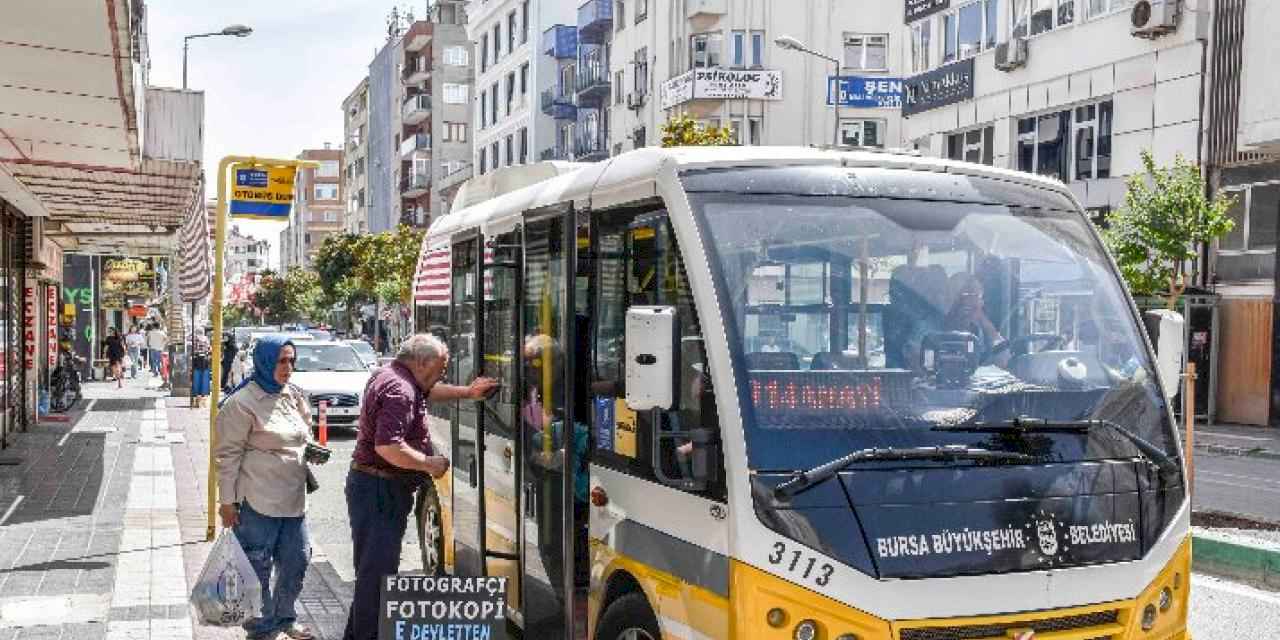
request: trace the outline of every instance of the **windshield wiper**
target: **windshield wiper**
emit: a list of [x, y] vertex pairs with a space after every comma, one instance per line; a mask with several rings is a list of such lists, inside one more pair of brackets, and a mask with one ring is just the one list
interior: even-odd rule
[[805, 471], [795, 473], [792, 478], [776, 486], [773, 491], [776, 497], [788, 498], [829, 479], [846, 467], [854, 463], [870, 461], [961, 460], [980, 460], [1004, 462], [1030, 462], [1034, 460], [1032, 456], [1025, 454], [966, 447], [961, 445], [909, 448], [870, 448], [858, 450]]
[[1011, 420], [991, 423], [979, 422], [949, 426], [934, 426], [932, 430], [939, 431], [990, 433], [1013, 432], [1021, 433], [1036, 432], [1061, 432], [1088, 433], [1096, 426], [1105, 428], [1129, 441], [1138, 449], [1142, 457], [1166, 471], [1176, 471], [1180, 467], [1167, 453], [1157, 446], [1133, 432], [1112, 421], [1097, 419], [1054, 421], [1028, 417], [1019, 417]]

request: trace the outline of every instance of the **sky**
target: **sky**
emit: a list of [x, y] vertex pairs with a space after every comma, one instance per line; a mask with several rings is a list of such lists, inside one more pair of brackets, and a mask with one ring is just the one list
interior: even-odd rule
[[[214, 37], [191, 40], [188, 58], [188, 87], [205, 92], [204, 164], [211, 197], [216, 189], [216, 166], [225, 155], [295, 158], [304, 148], [322, 148], [327, 141], [340, 148], [343, 134], [341, 102], [366, 74], [369, 62], [386, 40], [386, 18], [392, 7], [410, 8], [417, 17], [425, 16], [426, 0], [217, 0], [148, 0], [147, 13], [151, 62], [150, 83], [154, 86], [182, 87], [182, 39], [186, 35], [219, 31], [231, 24], [245, 24], [254, 30], [248, 38]], [[271, 264], [278, 265], [279, 235], [285, 223], [246, 221], [235, 222], [246, 232], [271, 242]]]

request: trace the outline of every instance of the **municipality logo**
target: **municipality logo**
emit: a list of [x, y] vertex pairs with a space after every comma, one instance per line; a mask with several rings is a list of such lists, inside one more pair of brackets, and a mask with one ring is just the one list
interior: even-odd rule
[[1058, 539], [1055, 523], [1051, 520], [1036, 520], [1036, 529], [1038, 545], [1042, 553], [1047, 556], [1055, 556], [1059, 550]]

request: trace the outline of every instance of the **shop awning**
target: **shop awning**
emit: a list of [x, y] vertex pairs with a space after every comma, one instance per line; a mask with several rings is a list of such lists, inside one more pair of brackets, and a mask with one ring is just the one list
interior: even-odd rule
[[211, 245], [206, 212], [204, 204], [204, 190], [202, 186], [199, 196], [188, 209], [186, 219], [179, 232], [178, 253], [178, 291], [183, 301], [192, 302], [202, 300], [210, 294], [212, 285]]

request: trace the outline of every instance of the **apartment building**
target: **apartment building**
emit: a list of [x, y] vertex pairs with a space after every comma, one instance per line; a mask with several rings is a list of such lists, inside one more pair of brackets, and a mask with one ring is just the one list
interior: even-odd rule
[[251, 276], [269, 268], [269, 259], [270, 243], [266, 240], [260, 240], [241, 231], [238, 225], [233, 225], [227, 235], [224, 251], [224, 278], [226, 282], [231, 283], [241, 281], [247, 276]]
[[473, 132], [471, 99], [474, 94], [474, 47], [467, 33], [467, 0], [435, 0], [430, 9], [429, 19], [434, 24], [434, 35], [430, 44], [434, 64], [429, 80], [432, 109], [430, 133], [432, 140], [430, 210], [434, 216], [447, 214], [458, 187], [473, 174], [472, 157]]
[[474, 46], [475, 84], [472, 104], [474, 129], [474, 174], [481, 175], [499, 167], [532, 162], [539, 158], [537, 150], [551, 147], [555, 140], [554, 120], [539, 109], [535, 97], [541, 87], [552, 86], [558, 66], [555, 60], [537, 53], [537, 35], [554, 25], [571, 23], [576, 19], [573, 4], [559, 0], [473, 0], [468, 6], [467, 34]]
[[281, 256], [282, 270], [292, 267], [311, 268], [315, 256], [327, 236], [344, 231], [344, 210], [342, 184], [343, 151], [326, 143], [323, 149], [305, 150], [299, 154], [298, 159], [318, 161], [319, 168], [301, 168], [295, 181], [295, 199], [288, 226], [282, 233]]
[[401, 159], [400, 146], [403, 134], [403, 114], [425, 115], [426, 109], [417, 109], [427, 103], [419, 100], [410, 105], [406, 105], [406, 93], [401, 74], [404, 57], [402, 36], [405, 26], [394, 14], [388, 30], [388, 39], [369, 64], [368, 85], [369, 96], [367, 152], [366, 161], [367, 181], [368, 233], [377, 233], [393, 229], [401, 220]]
[[360, 234], [369, 230], [368, 209], [368, 181], [367, 170], [369, 111], [369, 81], [366, 75], [342, 102], [344, 129], [344, 165], [342, 170], [343, 192], [345, 199], [344, 229], [347, 233]]

